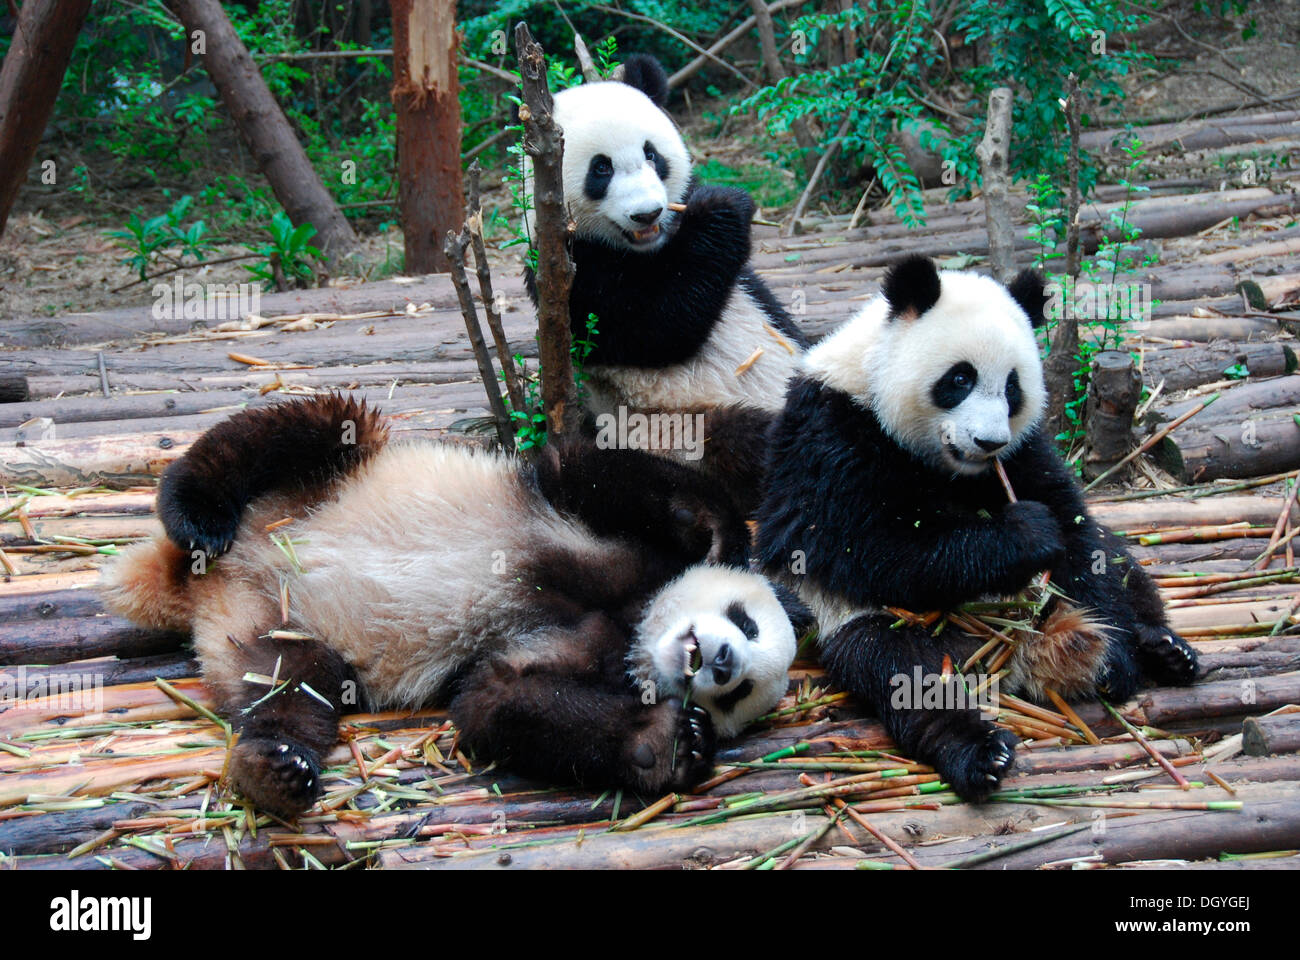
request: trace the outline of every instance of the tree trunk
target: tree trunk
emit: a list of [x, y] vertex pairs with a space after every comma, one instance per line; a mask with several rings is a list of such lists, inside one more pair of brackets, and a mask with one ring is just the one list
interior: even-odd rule
[[19, 188], [24, 182], [53, 108], [79, 32], [87, 16], [91, 0], [26, 0], [19, 13], [12, 42], [0, 68], [0, 172], [0, 235], [3, 230]]
[[442, 246], [448, 232], [458, 233], [464, 219], [460, 150], [461, 135], [454, 0], [392, 0], [394, 85], [392, 93], [397, 115], [397, 153], [400, 209], [405, 241], [405, 270], [412, 274], [444, 272], [451, 267]]
[[172, 0], [170, 5], [184, 23], [191, 52], [203, 55], [204, 66], [226, 105], [243, 139], [294, 225], [312, 223], [317, 232], [313, 240], [332, 265], [357, 251], [357, 239], [346, 218], [316, 172], [248, 52], [217, 0]]
[[[774, 30], [771, 12], [765, 0], [750, 0], [750, 5], [753, 10], [760, 41], [763, 62], [769, 83], [774, 84], [788, 75], [779, 59], [775, 45]], [[806, 118], [802, 117], [792, 122], [791, 126], [801, 152], [801, 163], [807, 176], [811, 177], [817, 162], [816, 152], [817, 142], [810, 131]]]
[[1127, 454], [1132, 444], [1132, 422], [1142, 389], [1142, 380], [1129, 353], [1117, 351], [1103, 351], [1094, 357], [1085, 416], [1088, 451], [1085, 458], [1085, 473], [1090, 479], [1110, 467]]

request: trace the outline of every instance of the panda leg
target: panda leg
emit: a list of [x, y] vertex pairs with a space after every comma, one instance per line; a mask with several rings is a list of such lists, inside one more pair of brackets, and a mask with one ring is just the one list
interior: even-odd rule
[[[287, 819], [307, 810], [321, 793], [321, 756], [337, 742], [339, 713], [344, 703], [355, 704], [357, 685], [353, 671], [333, 649], [313, 639], [270, 639], [265, 629], [249, 629], [246, 624], [208, 619], [196, 625], [195, 642], [202, 662], [205, 681], [216, 694], [219, 712], [228, 717], [239, 738], [230, 756], [229, 768], [232, 781], [255, 806]], [[276, 679], [276, 685], [244, 679], [248, 673]], [[292, 626], [280, 628], [291, 634]]]
[[915, 689], [918, 667], [923, 686], [940, 683], [944, 651], [938, 640], [924, 631], [910, 628], [891, 629], [892, 617], [869, 615], [852, 620], [824, 642], [822, 662], [836, 682], [876, 712], [902, 753], [934, 766], [944, 781], [966, 800], [980, 800], [995, 790], [1013, 766], [1018, 738], [981, 717], [978, 708], [963, 706], [968, 700], [955, 695], [941, 700], [952, 707], [923, 707], [925, 689]]
[[169, 539], [184, 550], [200, 549], [214, 557], [228, 550], [247, 504], [257, 496], [278, 491], [316, 492], [326, 483], [353, 470], [385, 445], [386, 433], [377, 411], [346, 395], [335, 394], [306, 400], [281, 402], [241, 412], [207, 430], [163, 475], [157, 501], [157, 512]]
[[556, 508], [577, 517], [599, 536], [631, 539], [662, 551], [682, 566], [704, 560], [745, 564], [750, 541], [743, 517], [728, 497], [698, 471], [645, 451], [633, 449], [601, 449], [589, 438], [575, 437], [548, 444], [536, 464], [536, 480], [543, 496]]
[[1133, 628], [1130, 641], [1140, 671], [1156, 683], [1183, 685], [1192, 684], [1198, 672], [1199, 662], [1195, 649], [1169, 626], [1163, 602], [1154, 583], [1144, 569], [1132, 558], [1118, 538], [1103, 527], [1100, 532], [1104, 549], [1116, 561], [1108, 565], [1107, 575], [1114, 581], [1116, 591], [1124, 597], [1133, 614]]
[[[449, 708], [463, 742], [477, 754], [498, 760], [520, 773], [550, 781], [575, 782], [591, 786], [623, 786], [647, 793], [686, 789], [710, 775], [715, 739], [709, 714], [698, 706], [686, 706], [674, 698], [656, 700], [632, 687], [623, 675], [624, 636], [605, 618], [598, 614], [587, 617], [578, 627], [548, 643], [545, 655], [503, 655], [480, 664], [462, 683]], [[592, 649], [604, 649], [615, 656], [593, 656]]]

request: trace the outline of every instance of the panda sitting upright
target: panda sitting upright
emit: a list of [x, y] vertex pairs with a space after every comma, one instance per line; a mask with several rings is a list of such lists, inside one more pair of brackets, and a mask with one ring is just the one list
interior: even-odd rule
[[[1017, 644], [999, 688], [1041, 698], [1047, 688], [1069, 699], [1101, 695], [1119, 701], [1133, 694], [1143, 674], [1157, 682], [1188, 684], [1197, 672], [1196, 654], [1167, 624], [1157, 590], [1119, 540], [1090, 517], [1079, 488], [1039, 426], [1046, 394], [1033, 326], [1043, 322], [1044, 285], [1032, 271], [1020, 274], [1008, 288], [973, 272], [939, 272], [928, 259], [912, 256], [887, 272], [881, 296], [807, 354], [804, 373], [792, 383], [784, 413], [773, 433], [767, 492], [758, 513], [760, 563], [795, 587], [819, 619], [824, 665], [838, 683], [877, 711], [901, 750], [933, 766], [961, 796], [975, 800], [992, 792], [1011, 767], [1017, 739], [970, 709], [928, 709], [890, 701], [902, 677], [944, 674], [944, 657], [959, 665], [983, 642], [950, 627], [938, 633], [899, 622], [884, 606], [915, 611], [950, 610], [964, 602], [1022, 591], [1042, 570], [1068, 599], [1048, 606], [1041, 633]], [[1000, 460], [1019, 502], [1011, 502], [992, 465]]]
[[[596, 315], [598, 330], [584, 368], [588, 378], [588, 411], [597, 416], [670, 414], [702, 415], [706, 440], [699, 468], [719, 482], [747, 512], [756, 505], [763, 460], [763, 436], [783, 405], [787, 381], [795, 372], [806, 340], [749, 265], [753, 201], [743, 190], [695, 184], [686, 145], [664, 108], [668, 93], [667, 76], [655, 58], [634, 54], [623, 65], [623, 80], [587, 83], [557, 93], [553, 113], [564, 134], [563, 175], [566, 206], [576, 226], [572, 248], [576, 271], [569, 304], [573, 336], [586, 338], [588, 316]], [[653, 450], [689, 463], [675, 428]], [[533, 274], [526, 272], [529, 291], [536, 300]]]

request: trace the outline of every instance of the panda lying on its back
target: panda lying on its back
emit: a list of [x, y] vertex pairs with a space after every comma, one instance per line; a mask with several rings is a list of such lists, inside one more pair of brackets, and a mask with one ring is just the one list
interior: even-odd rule
[[[887, 605], [917, 612], [947, 610], [981, 597], [1017, 593], [1045, 569], [1071, 602], [1056, 604], [1039, 635], [1017, 644], [1001, 687], [1041, 698], [1048, 687], [1066, 697], [1106, 696], [1121, 701], [1135, 691], [1142, 673], [1160, 682], [1189, 683], [1196, 673], [1196, 653], [1169, 629], [1155, 585], [1117, 539], [1089, 516], [1080, 490], [1038, 426], [1046, 394], [1032, 325], [1043, 321], [1044, 283], [1031, 272], [1019, 275], [1009, 289], [974, 273], [938, 272], [930, 261], [916, 256], [898, 264], [885, 277], [882, 296], [807, 354], [805, 374], [793, 383], [780, 424], [774, 432], [768, 491], [758, 515], [760, 560], [767, 572], [794, 584], [819, 618], [824, 664], [836, 681], [878, 711], [901, 750], [931, 764], [963, 796], [976, 799], [992, 791], [1011, 766], [1016, 739], [969, 709], [896, 709], [891, 700], [918, 665], [933, 677], [940, 674], [945, 653], [959, 665], [984, 641], [949, 628], [936, 636], [920, 627], [891, 628], [898, 618], [881, 610]], [[1020, 501], [1011, 504], [991, 465], [1000, 460]]]
[[[557, 93], [554, 116], [564, 132], [563, 176], [566, 204], [577, 227], [572, 249], [576, 270], [570, 304], [572, 333], [585, 339], [588, 316], [598, 317], [598, 332], [585, 367], [589, 380], [589, 409], [595, 414], [672, 412], [704, 415], [706, 442], [701, 468], [723, 484], [747, 513], [756, 504], [763, 459], [763, 434], [783, 405], [787, 380], [795, 373], [804, 338], [761, 280], [748, 268], [753, 200], [742, 190], [694, 184], [686, 145], [663, 108], [668, 94], [667, 77], [656, 59], [638, 54], [624, 62], [624, 80], [583, 84]], [[660, 448], [682, 460], [680, 437], [660, 442]], [[669, 205], [685, 203], [685, 210], [676, 213]], [[535, 300], [533, 277], [525, 275]]]
[[[192, 631], [207, 683], [242, 735], [230, 760], [233, 779], [256, 804], [284, 816], [300, 813], [320, 794], [320, 756], [337, 741], [339, 712], [354, 677], [377, 709], [448, 703], [464, 744], [529, 774], [555, 780], [624, 785], [652, 793], [689, 786], [710, 771], [715, 730], [725, 738], [773, 707], [785, 691], [796, 638], [785, 606], [799, 615], [799, 602], [749, 570], [700, 561], [743, 562], [748, 531], [733, 507], [684, 467], [637, 451], [599, 451], [578, 443], [549, 446], [536, 465], [467, 448], [430, 443], [388, 444], [377, 414], [348, 398], [337, 396], [244, 412], [206, 432], [164, 476], [157, 506], [168, 537], [129, 548], [106, 574], [107, 605], [141, 623]], [[249, 672], [291, 682], [281, 693], [244, 679]], [[189, 575], [196, 557], [209, 563], [206, 575]]]

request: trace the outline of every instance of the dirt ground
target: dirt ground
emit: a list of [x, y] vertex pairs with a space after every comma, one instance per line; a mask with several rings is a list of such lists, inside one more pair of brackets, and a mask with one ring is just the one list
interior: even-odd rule
[[[0, 320], [46, 316], [152, 303], [151, 283], [133, 283], [134, 275], [122, 262], [124, 253], [104, 232], [121, 227], [128, 211], [140, 206], [152, 215], [164, 208], [157, 186], [105, 185], [99, 202], [91, 203], [69, 190], [36, 186], [35, 175], [20, 196], [0, 243]], [[1174, 73], [1158, 76], [1151, 72], [1133, 77], [1126, 111], [1128, 118], [1176, 119], [1229, 106], [1253, 109], [1296, 109], [1300, 96], [1272, 104], [1267, 98], [1300, 93], [1297, 47], [1300, 42], [1300, 0], [1252, 3], [1248, 14], [1226, 18], [1190, 15], [1191, 1], [1176, 3], [1144, 29], [1136, 42], [1159, 58], [1178, 58], [1183, 65]], [[678, 113], [697, 159], [712, 157], [726, 163], [763, 162], [762, 154], [772, 143], [751, 121], [728, 120], [725, 137], [715, 138], [717, 123], [706, 115], [725, 115], [725, 103], [693, 100]], [[399, 229], [376, 232], [377, 220], [356, 223], [363, 250], [364, 273], [371, 278], [388, 274], [402, 243]], [[241, 282], [250, 277], [238, 262], [185, 271], [186, 281]], [[238, 143], [222, 147], [253, 180], [250, 161]], [[519, 260], [514, 251], [502, 252], [494, 269], [515, 271]], [[213, 252], [210, 260], [245, 252], [241, 244], [232, 244]], [[1247, 41], [1240, 35], [1250, 16], [1255, 17], [1257, 33]], [[196, 192], [203, 187], [202, 174], [195, 174], [194, 181], [179, 190]], [[487, 203], [506, 204], [504, 190], [487, 194]], [[780, 210], [764, 209], [764, 216], [779, 216]], [[1167, 175], [1154, 167], [1147, 176]]]

